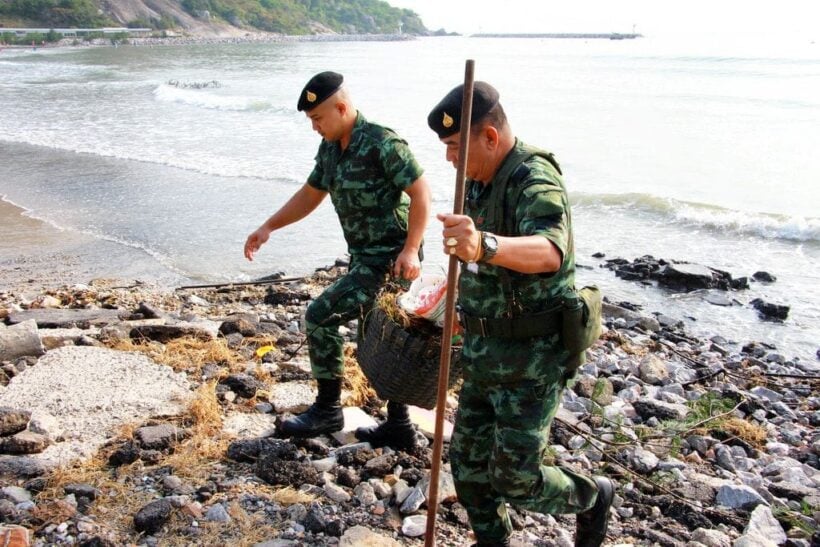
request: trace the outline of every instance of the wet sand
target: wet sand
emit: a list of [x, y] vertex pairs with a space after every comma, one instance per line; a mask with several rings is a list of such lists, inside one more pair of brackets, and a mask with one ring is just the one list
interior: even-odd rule
[[0, 262], [0, 290], [19, 290], [27, 288], [34, 291], [42, 289], [87, 282], [99, 278], [111, 279], [125, 285], [138, 281], [166, 285], [179, 284], [184, 279], [164, 268], [152, 265], [152, 261], [140, 251], [77, 232], [59, 229], [45, 222], [25, 215], [26, 211], [6, 201], [0, 200]]

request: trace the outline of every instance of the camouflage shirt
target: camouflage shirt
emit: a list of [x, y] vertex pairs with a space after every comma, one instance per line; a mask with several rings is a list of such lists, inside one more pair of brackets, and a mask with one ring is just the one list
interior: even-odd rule
[[[469, 180], [466, 194], [465, 213], [471, 217], [479, 230], [514, 236], [541, 235], [554, 243], [563, 255], [562, 265], [556, 273], [524, 274], [507, 269], [515, 303], [512, 310], [504, 292], [502, 268], [491, 264], [463, 265], [459, 283], [458, 303], [464, 312], [475, 317], [500, 318], [506, 314], [525, 315], [548, 310], [559, 304], [558, 298], [570, 287], [574, 286], [575, 261], [568, 202], [559, 171], [545, 158], [534, 156], [524, 162], [529, 172], [520, 180], [510, 181], [505, 192], [503, 217], [490, 226], [491, 211], [497, 206], [491, 198], [493, 186], [504, 182], [497, 180], [514, 154], [526, 146], [518, 139], [514, 148], [489, 185]], [[562, 347], [556, 331], [554, 336], [518, 340], [470, 335], [465, 336], [465, 375], [495, 383], [513, 382], [525, 379], [544, 381], [551, 380], [550, 361], [564, 361], [568, 356]], [[517, 203], [510, 203], [516, 193], [516, 183], [524, 186]], [[505, 225], [514, 225], [514, 233], [506, 234]], [[511, 215], [512, 222], [502, 222]]]
[[390, 129], [367, 121], [362, 114], [358, 113], [348, 147], [343, 152], [339, 142], [322, 141], [317, 153], [315, 166], [308, 179], [308, 184], [319, 190], [329, 193], [338, 216], [352, 257], [391, 260], [401, 251], [407, 236], [410, 198], [403, 192], [424, 173], [410, 151], [406, 142]]

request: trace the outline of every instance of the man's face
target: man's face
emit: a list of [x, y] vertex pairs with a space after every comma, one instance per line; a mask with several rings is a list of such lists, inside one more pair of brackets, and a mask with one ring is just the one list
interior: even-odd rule
[[[467, 151], [467, 163], [465, 169], [465, 173], [468, 178], [476, 180], [482, 180], [482, 168], [486, 162], [484, 155], [486, 152], [484, 147], [478, 145], [477, 141], [481, 139], [482, 135], [480, 134], [475, 136], [471, 136]], [[456, 169], [459, 161], [460, 135], [461, 134], [458, 133], [440, 140], [446, 145], [446, 160], [450, 162]]]
[[342, 131], [342, 114], [339, 108], [339, 104], [331, 97], [313, 109], [306, 112], [306, 116], [311, 120], [312, 125], [312, 129], [322, 136], [326, 141], [336, 141], [340, 140]]

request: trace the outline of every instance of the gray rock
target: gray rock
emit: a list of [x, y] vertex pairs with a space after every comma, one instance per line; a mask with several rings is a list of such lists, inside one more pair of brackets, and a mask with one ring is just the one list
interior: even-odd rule
[[757, 271], [751, 276], [754, 280], [767, 283], [772, 283], [776, 281], [776, 277], [770, 273], [765, 271]]
[[727, 470], [732, 472], [736, 471], [736, 467], [733, 455], [731, 450], [724, 445], [718, 445], [715, 451], [716, 461], [719, 466]]
[[665, 363], [655, 355], [650, 353], [641, 360], [639, 366], [639, 377], [645, 382], [652, 385], [662, 385], [669, 377], [670, 373]]
[[768, 505], [764, 498], [756, 491], [748, 486], [730, 484], [719, 487], [715, 498], [716, 504], [733, 509], [751, 509], [761, 504]]
[[[654, 317], [642, 315], [638, 313], [619, 306], [604, 302], [602, 305], [602, 313], [604, 317], [612, 318], [616, 319], [616, 324], [616, 328], [626, 328], [628, 324], [634, 324], [647, 331], [652, 332], [656, 332], [660, 330], [660, 323]], [[617, 320], [621, 320], [621, 327], [617, 325]]]
[[0, 494], [4, 498], [16, 504], [32, 501], [32, 496], [30, 492], [24, 488], [13, 486], [8, 486], [0, 489]]
[[634, 449], [629, 459], [632, 466], [636, 471], [645, 475], [651, 474], [659, 465], [659, 459], [655, 454], [639, 446]]
[[46, 436], [28, 431], [22, 431], [12, 436], [0, 438], [0, 453], [5, 454], [34, 454], [42, 452], [50, 444], [50, 440]]
[[[450, 503], [457, 500], [457, 495], [453, 478], [451, 473], [447, 469], [442, 469], [439, 475], [439, 485], [437, 497], [439, 504], [444, 503]], [[429, 492], [431, 475], [427, 473], [418, 485], [424, 494], [425, 498], [429, 498]]]
[[721, 531], [714, 529], [710, 529], [698, 528], [692, 533], [691, 540], [699, 543], [705, 547], [731, 547], [731, 538], [726, 534]]
[[380, 479], [374, 478], [368, 479], [368, 481], [377, 497], [380, 499], [384, 499], [389, 498], [392, 494], [392, 490], [391, 486], [384, 481]]
[[264, 386], [252, 376], [244, 373], [230, 374], [222, 383], [228, 386], [233, 391], [242, 397], [249, 399], [255, 396], [258, 390]]
[[712, 270], [707, 267], [697, 264], [688, 264], [682, 263], [676, 264], [668, 263], [656, 274], [659, 284], [675, 289], [689, 291], [696, 289], [711, 288], [716, 285], [713, 275]]
[[147, 319], [161, 319], [169, 317], [165, 312], [158, 307], [146, 302], [141, 302], [136, 310], [138, 314]]
[[367, 483], [361, 483], [354, 488], [354, 495], [361, 503], [365, 507], [373, 505], [378, 501], [378, 499], [372, 486]]
[[315, 460], [311, 461], [311, 464], [315, 467], [317, 471], [321, 473], [328, 472], [333, 469], [336, 465], [337, 461], [336, 457], [328, 457], [323, 459]]
[[38, 412], [37, 414], [33, 415], [28, 427], [28, 429], [34, 433], [40, 434], [46, 436], [52, 441], [56, 441], [60, 439], [64, 436], [64, 431], [60, 422], [57, 418], [50, 414], [42, 412]]
[[331, 482], [326, 482], [323, 488], [326, 496], [333, 501], [337, 503], [344, 503], [350, 501], [351, 497], [343, 488]]
[[364, 468], [371, 477], [382, 477], [390, 473], [396, 462], [396, 456], [393, 454], [383, 454], [367, 461]]
[[139, 510], [134, 519], [134, 524], [136, 531], [148, 534], [153, 534], [159, 531], [162, 527], [170, 518], [172, 511], [172, 505], [167, 499], [160, 499], [149, 503]]
[[54, 465], [41, 460], [24, 456], [0, 456], [0, 476], [5, 477], [13, 477], [26, 478], [39, 477], [47, 473], [53, 469]]
[[250, 439], [240, 439], [232, 442], [227, 449], [227, 457], [236, 461], [243, 462], [255, 462], [258, 457], [260, 449], [260, 439], [256, 438]]
[[339, 547], [400, 547], [400, 543], [393, 539], [377, 533], [363, 526], [356, 526], [347, 530], [340, 539], [339, 543]]
[[231, 518], [225, 508], [220, 502], [209, 507], [205, 515], [205, 520], [212, 522], [227, 523], [231, 522]]
[[141, 448], [149, 450], [160, 450], [172, 447], [179, 442], [190, 437], [191, 433], [186, 430], [180, 429], [170, 424], [161, 424], [159, 425], [142, 427], [136, 430], [134, 437], [140, 444]]
[[414, 513], [425, 503], [426, 499], [421, 489], [417, 487], [414, 487], [401, 505], [400, 510], [400, 514], [409, 514]]
[[302, 523], [307, 531], [316, 534], [325, 532], [328, 524], [324, 514], [319, 507], [311, 507], [304, 519]]
[[9, 407], [0, 407], [0, 436], [6, 436], [15, 434], [26, 429], [31, 417], [31, 412], [27, 410], [17, 409]]
[[783, 395], [777, 392], [762, 386], [756, 386], [748, 391], [757, 398], [767, 401], [773, 402], [777, 402], [783, 400]]
[[253, 322], [253, 318], [248, 316], [240, 316], [242, 317], [230, 318], [222, 323], [219, 328], [219, 332], [226, 336], [232, 334], [237, 333], [244, 337], [251, 337], [256, 335], [258, 320]]
[[412, 489], [404, 479], [399, 479], [394, 483], [392, 488], [395, 499], [397, 504], [402, 504], [410, 494], [412, 491]]
[[413, 515], [405, 518], [402, 523], [402, 534], [408, 537], [419, 537], [425, 534], [427, 518], [426, 515]]
[[93, 501], [100, 495], [100, 491], [96, 488], [90, 485], [82, 484], [68, 484], [64, 486], [64, 492], [68, 495], [73, 495], [77, 498], [85, 497]]
[[780, 545], [786, 542], [787, 538], [786, 534], [778, 520], [773, 515], [770, 507], [762, 505], [758, 505], [752, 512], [748, 523], [745, 529], [742, 537], [766, 539], [776, 545]]
[[11, 361], [20, 357], [29, 356], [40, 356], [45, 353], [45, 349], [39, 335], [37, 325], [34, 320], [28, 320], [14, 326], [0, 330], [0, 361]]
[[644, 397], [632, 403], [634, 409], [642, 418], [647, 419], [652, 417], [656, 417], [661, 420], [682, 420], [690, 413], [690, 409], [684, 405], [665, 402]]

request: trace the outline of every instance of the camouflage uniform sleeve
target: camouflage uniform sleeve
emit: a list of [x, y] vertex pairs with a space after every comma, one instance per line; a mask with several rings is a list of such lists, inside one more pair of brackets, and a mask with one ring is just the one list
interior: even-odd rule
[[329, 192], [329, 188], [326, 180], [324, 176], [324, 171], [322, 157], [323, 159], [323, 145], [320, 146], [315, 157], [315, 164], [312, 171], [308, 177], [307, 182], [310, 186], [322, 191]]
[[423, 174], [423, 170], [415, 159], [406, 142], [397, 138], [386, 140], [381, 149], [381, 158], [385, 173], [386, 180], [391, 182], [400, 190], [405, 190]]
[[518, 221], [518, 227], [520, 235], [542, 235], [554, 243], [565, 256], [570, 238], [570, 229], [568, 225], [565, 207], [565, 196], [564, 191], [558, 182], [549, 174], [534, 170], [528, 185], [523, 191], [516, 208], [516, 217]]

